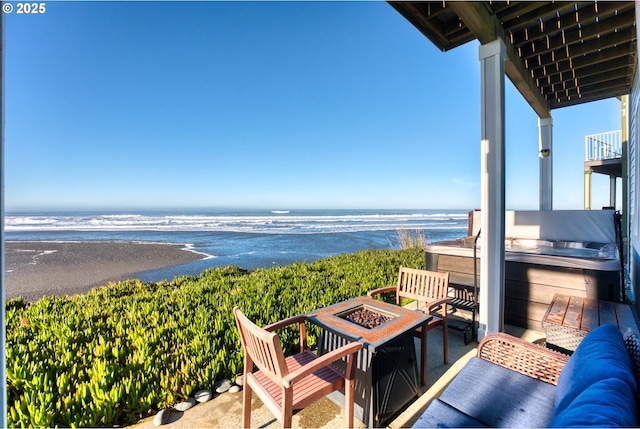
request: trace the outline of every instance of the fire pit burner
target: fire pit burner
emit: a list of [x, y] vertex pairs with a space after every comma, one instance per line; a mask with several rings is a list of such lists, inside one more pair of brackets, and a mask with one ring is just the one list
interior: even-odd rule
[[375, 310], [364, 305], [362, 305], [338, 314], [336, 316], [368, 329], [372, 329], [381, 325], [393, 319], [392, 315], [384, 314], [378, 310]]

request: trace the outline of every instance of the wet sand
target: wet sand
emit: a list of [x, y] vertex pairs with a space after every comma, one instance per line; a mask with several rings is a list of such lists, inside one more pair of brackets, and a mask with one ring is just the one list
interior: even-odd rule
[[32, 303], [45, 295], [70, 295], [84, 293], [97, 286], [103, 285], [109, 282], [134, 278], [136, 273], [177, 265], [202, 259], [203, 255], [183, 250], [182, 246], [165, 244], [121, 242], [5, 242], [5, 265], [6, 299], [21, 296]]

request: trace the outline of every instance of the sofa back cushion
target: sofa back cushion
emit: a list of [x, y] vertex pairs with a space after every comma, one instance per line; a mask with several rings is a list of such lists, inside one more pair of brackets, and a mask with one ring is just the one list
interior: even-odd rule
[[554, 418], [549, 426], [554, 427], [630, 427], [637, 426], [636, 404], [635, 399], [638, 388], [633, 373], [631, 361], [621, 334], [617, 326], [608, 324], [600, 326], [589, 333], [580, 344], [561, 372], [556, 390]]

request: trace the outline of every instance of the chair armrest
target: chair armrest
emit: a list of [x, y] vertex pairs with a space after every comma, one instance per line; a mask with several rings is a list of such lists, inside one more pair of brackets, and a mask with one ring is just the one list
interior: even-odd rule
[[289, 388], [291, 385], [309, 375], [321, 368], [326, 366], [331, 363], [341, 359], [346, 356], [350, 355], [349, 359], [355, 359], [357, 353], [362, 347], [362, 343], [352, 342], [321, 356], [283, 377], [282, 381], [284, 388]]
[[452, 300], [452, 298], [448, 297], [444, 298], [442, 298], [429, 302], [428, 307], [427, 307], [429, 312], [433, 311], [433, 309], [439, 306], [445, 305], [445, 311], [443, 311], [443, 315], [445, 318], [447, 313], [446, 310], [446, 304], [450, 303]]
[[478, 346], [477, 356], [488, 361], [550, 384], [557, 385], [559, 375], [568, 360], [569, 356], [523, 340], [504, 333], [489, 334], [482, 340]]
[[368, 292], [367, 291], [367, 296], [371, 298], [372, 298], [376, 295], [384, 293], [395, 292], [396, 292], [397, 287], [395, 286], [386, 286], [388, 287], [384, 287], [372, 290]]
[[278, 321], [264, 327], [263, 329], [270, 332], [283, 328], [296, 323], [303, 323], [309, 318], [305, 315], [297, 315], [286, 319]]
[[297, 315], [271, 324], [263, 328], [265, 330], [269, 332], [284, 328], [290, 325], [298, 324], [299, 335], [300, 341], [300, 353], [307, 349], [306, 334], [306, 328], [305, 321], [309, 318], [305, 315]]

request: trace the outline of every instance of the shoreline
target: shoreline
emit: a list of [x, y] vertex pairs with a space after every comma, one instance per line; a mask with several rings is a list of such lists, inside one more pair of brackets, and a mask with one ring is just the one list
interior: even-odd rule
[[12, 299], [21, 296], [28, 302], [34, 302], [46, 295], [71, 295], [85, 293], [97, 286], [105, 285], [111, 281], [120, 281], [135, 278], [138, 273], [179, 265], [211, 257], [198, 252], [190, 251], [188, 245], [141, 242], [111, 241], [6, 241], [5, 245], [5, 299]]

